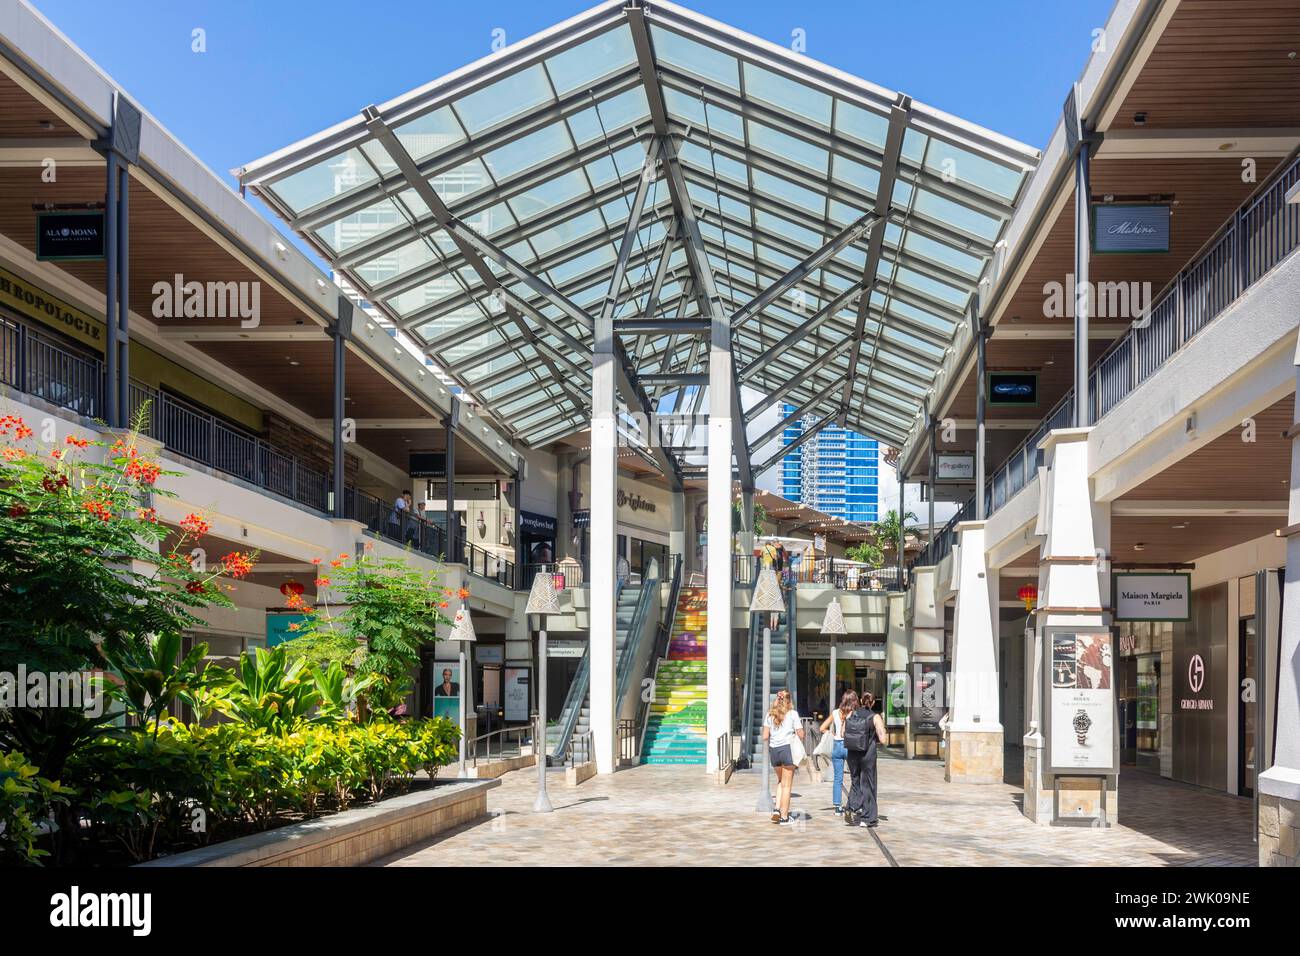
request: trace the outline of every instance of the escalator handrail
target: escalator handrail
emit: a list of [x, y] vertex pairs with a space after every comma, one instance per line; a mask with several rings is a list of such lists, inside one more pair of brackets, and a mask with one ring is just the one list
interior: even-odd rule
[[[563, 760], [565, 756], [584, 701], [588, 694], [590, 674], [590, 652], [591, 646], [590, 636], [561, 711], [558, 737], [556, 745], [549, 755], [551, 759]], [[615, 600], [615, 609], [623, 588], [623, 581], [616, 583]]]
[[629, 688], [632, 667], [638, 655], [645, 619], [653, 592], [659, 585], [658, 577], [653, 578], [643, 578], [640, 594], [628, 627], [628, 632], [616, 666], [616, 713], [621, 714], [625, 697]]
[[759, 656], [756, 642], [761, 631], [758, 625], [759, 615], [751, 613], [747, 675], [743, 690], [743, 721], [741, 727], [742, 738], [741, 759], [748, 766], [753, 752], [752, 727], [754, 719], [753, 704], [754, 689], [756, 685]]

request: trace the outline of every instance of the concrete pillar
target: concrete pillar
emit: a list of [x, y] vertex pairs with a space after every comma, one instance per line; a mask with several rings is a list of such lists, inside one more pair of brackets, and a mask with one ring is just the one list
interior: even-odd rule
[[[687, 497], [684, 492], [671, 492], [670, 497], [670, 512], [669, 545], [670, 561], [672, 555], [679, 555], [685, 563], [688, 555], [687, 506]], [[663, 580], [667, 581], [672, 570], [672, 566], [670, 562], [662, 571], [661, 575]], [[683, 564], [683, 577], [688, 565]]]
[[981, 783], [1001, 783], [1003, 778], [1003, 731], [1000, 721], [998, 655], [998, 573], [988, 569], [984, 542], [985, 521], [958, 523], [958, 547], [953, 553], [956, 595], [951, 669], [948, 677], [953, 693], [945, 733], [945, 778], [950, 782]]
[[[1051, 695], [1052, 639], [1054, 635], [1104, 634], [1109, 638], [1107, 618], [1111, 595], [1109, 561], [1110, 535], [1110, 504], [1094, 502], [1088, 474], [1088, 427], [1054, 430], [1042, 443], [1046, 461], [1041, 473], [1043, 489], [1035, 532], [1041, 536], [1038, 609], [1032, 646], [1027, 648], [1026, 663], [1030, 678], [1028, 728], [1024, 738], [1024, 814], [1036, 823], [1051, 824], [1057, 804], [1062, 817], [1100, 818], [1103, 798], [1108, 826], [1118, 820], [1119, 720], [1113, 691], [1118, 648], [1110, 648], [1112, 693], [1107, 718], [1111, 728], [1109, 763], [1103, 767], [1083, 766], [1056, 774], [1051, 764], [1061, 771], [1063, 755], [1053, 752]], [[1068, 741], [1068, 728], [1057, 728], [1057, 740]], [[1105, 746], [1097, 737], [1094, 729], [1094, 745]]]
[[[1277, 676], [1276, 733], [1271, 766], [1258, 775], [1259, 808], [1258, 859], [1261, 866], [1296, 866], [1300, 858], [1300, 535], [1292, 533], [1287, 539], [1287, 553]], [[1290, 530], [1300, 524], [1300, 445], [1292, 440], [1288, 522]], [[1300, 420], [1300, 393], [1297, 389], [1293, 421]], [[1271, 675], [1265, 672], [1263, 685], [1272, 684]]]
[[554, 556], [556, 562], [571, 556], [576, 557], [573, 541], [574, 531], [572, 518], [573, 464], [573, 455], [561, 453], [556, 456], [556, 546]]
[[737, 537], [736, 552], [742, 555], [752, 555], [755, 541], [755, 531], [753, 518], [754, 500], [754, 493], [752, 489], [747, 491], [742, 490], [741, 501], [741, 527]]
[[732, 538], [732, 415], [741, 411], [732, 407], [732, 358], [726, 317], [715, 317], [709, 362], [710, 376], [707, 466], [707, 510], [708, 540], [706, 578], [707, 592], [707, 666], [706, 771], [713, 774], [719, 770], [717, 739], [731, 730], [731, 672]]
[[612, 319], [596, 318], [593, 363], [593, 412], [590, 469], [590, 530], [591, 555], [589, 580], [590, 626], [590, 722], [598, 774], [613, 773], [617, 765], [615, 665], [616, 657], [616, 494], [617, 488], [616, 359]]
[[[909, 678], [911, 664], [919, 662], [941, 662], [944, 654], [944, 605], [939, 599], [938, 567], [934, 566], [913, 567], [911, 574], [908, 638]], [[905, 734], [905, 756], [910, 759], [914, 757], [939, 757], [938, 737], [931, 734], [915, 735], [913, 731], [918, 701], [915, 686], [909, 684], [909, 717]], [[946, 701], [946, 687], [943, 692]]]

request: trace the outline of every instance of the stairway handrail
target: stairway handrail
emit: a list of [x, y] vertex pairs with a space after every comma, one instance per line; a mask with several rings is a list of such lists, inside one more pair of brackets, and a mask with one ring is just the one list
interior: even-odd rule
[[629, 686], [632, 666], [636, 659], [641, 643], [641, 635], [653, 590], [658, 589], [659, 581], [657, 577], [643, 578], [640, 594], [629, 625], [628, 635], [625, 641], [616, 666], [616, 714], [622, 714], [623, 705]]

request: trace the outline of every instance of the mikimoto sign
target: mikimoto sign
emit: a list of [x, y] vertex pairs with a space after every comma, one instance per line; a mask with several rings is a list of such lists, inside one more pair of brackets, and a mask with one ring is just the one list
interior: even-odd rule
[[1114, 620], [1119, 621], [1187, 621], [1190, 616], [1190, 575], [1185, 573], [1114, 573]]

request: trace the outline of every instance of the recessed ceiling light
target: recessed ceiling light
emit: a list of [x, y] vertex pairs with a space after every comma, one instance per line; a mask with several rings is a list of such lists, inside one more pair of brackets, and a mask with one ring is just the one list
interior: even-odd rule
[[1174, 529], [1179, 530], [1187, 528], [1187, 523], [1183, 523], [1175, 524], [1171, 526]]
[[1142, 542], [1138, 542], [1133, 545], [1133, 549], [1136, 551], [1143, 551], [1145, 548], [1145, 544]]

